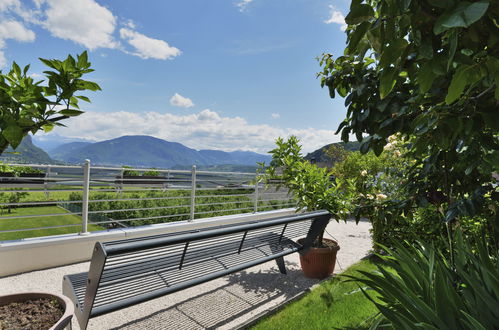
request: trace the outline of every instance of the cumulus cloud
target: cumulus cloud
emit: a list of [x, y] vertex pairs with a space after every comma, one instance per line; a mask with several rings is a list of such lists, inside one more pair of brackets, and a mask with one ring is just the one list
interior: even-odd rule
[[162, 40], [151, 38], [144, 35], [133, 30], [126, 28], [120, 28], [120, 37], [128, 42], [135, 50], [132, 54], [140, 57], [144, 59], [152, 58], [157, 59], [161, 59], [166, 60], [177, 56], [181, 53], [179, 49], [171, 46], [166, 42]]
[[339, 141], [339, 137], [334, 135], [334, 131], [328, 130], [319, 130], [311, 128], [301, 129], [281, 128], [265, 124], [257, 125], [248, 123], [246, 119], [239, 117], [225, 117], [210, 109], [206, 109], [198, 113], [185, 115], [177, 115], [170, 113], [149, 112], [145, 113], [135, 113], [122, 111], [105, 113], [87, 112], [80, 116], [64, 121], [68, 128], [56, 128], [53, 132], [68, 138], [93, 137], [94, 141], [99, 141], [118, 137], [124, 135], [150, 135], [170, 141], [182, 143], [189, 147], [199, 149], [214, 149], [230, 151], [237, 150], [249, 150], [264, 153], [274, 148], [274, 142], [277, 137], [287, 137], [291, 135], [296, 135], [301, 139], [304, 152], [310, 152], [328, 143]]
[[238, 7], [238, 8], [240, 12], [244, 12], [249, 4], [254, 0], [242, 0], [235, 3], [236, 7]]
[[[115, 49], [146, 59], [152, 58], [165, 60], [180, 55], [180, 50], [171, 46], [165, 41], [149, 37], [136, 31], [136, 25], [134, 21], [125, 18], [118, 20], [111, 10], [100, 4], [95, 0], [33, 0], [30, 6], [25, 2], [18, 0], [0, 0], [0, 65], [6, 61], [2, 48], [5, 48], [5, 39], [13, 39], [19, 41], [33, 41], [35, 36], [33, 31], [26, 28], [23, 23], [39, 26], [49, 31], [53, 37], [72, 41], [91, 50], [102, 48]], [[133, 51], [126, 50], [127, 44], [132, 47]], [[120, 42], [120, 38], [124, 40], [125, 46]], [[117, 31], [119, 26], [124, 27]]]
[[[21, 42], [31, 42], [35, 40], [35, 33], [31, 30], [25, 27], [23, 23], [12, 19], [10, 20], [1, 20], [0, 23], [0, 69], [7, 65], [7, 60], [3, 50], [6, 46], [6, 40], [9, 39], [15, 40]], [[0, 15], [0, 19], [2, 18]]]
[[116, 25], [116, 18], [111, 11], [93, 0], [47, 0], [48, 8], [45, 13], [46, 19], [43, 25], [53, 36], [64, 39], [73, 41], [84, 46], [89, 49], [104, 48], [115, 48], [119, 45], [114, 39], [113, 35]]
[[170, 104], [174, 106], [180, 107], [187, 108], [194, 106], [194, 104], [192, 101], [192, 100], [177, 93], [175, 93], [170, 99]]
[[342, 12], [338, 11], [334, 6], [330, 5], [330, 16], [326, 21], [325, 19], [324, 23], [329, 24], [336, 23], [334, 24], [339, 24], [340, 26], [341, 31], [345, 31], [347, 27], [347, 25], [345, 22], [345, 18]]
[[280, 114], [276, 113], [272, 113], [271, 116], [272, 119], [279, 119], [280, 118]]

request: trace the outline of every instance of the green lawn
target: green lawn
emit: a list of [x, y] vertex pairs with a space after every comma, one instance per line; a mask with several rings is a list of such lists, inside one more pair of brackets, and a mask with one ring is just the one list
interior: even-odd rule
[[[350, 282], [344, 282], [345, 278], [338, 276], [325, 282], [299, 300], [291, 303], [275, 314], [264, 319], [250, 329], [256, 330], [281, 329], [368, 329], [371, 323], [372, 318], [377, 312], [377, 308], [363, 294], [356, 283]], [[374, 263], [368, 260], [364, 260], [348, 268], [343, 274], [354, 275], [359, 275], [356, 270], [373, 271], [377, 268]], [[372, 290], [367, 292], [372, 295]]]
[[[75, 215], [67, 214], [67, 211], [57, 206], [47, 206], [45, 207], [34, 207], [13, 209], [11, 214], [6, 211], [0, 215], [0, 231], [5, 230], [20, 229], [35, 228], [37, 227], [52, 226], [74, 224], [81, 224], [81, 217]], [[0, 241], [18, 239], [23, 238], [56, 235], [79, 232], [82, 228], [79, 226], [72, 227], [67, 227], [46, 229], [4, 233], [0, 233]], [[34, 217], [17, 219], [2, 219], [2, 217], [17, 216], [25, 216], [27, 215], [32, 215]], [[89, 225], [89, 230], [91, 231], [104, 229], [95, 225]], [[57, 216], [45, 217], [40, 217], [37, 215], [43, 215], [46, 214], [62, 214]]]

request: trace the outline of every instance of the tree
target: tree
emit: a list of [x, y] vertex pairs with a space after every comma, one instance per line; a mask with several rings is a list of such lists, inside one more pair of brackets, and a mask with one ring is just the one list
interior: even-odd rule
[[347, 46], [343, 55], [334, 59], [331, 54], [324, 54], [320, 61], [323, 71], [319, 73], [322, 87], [327, 86], [331, 97], [335, 97], [336, 93], [345, 98], [347, 116], [338, 129], [344, 141], [353, 133], [361, 143], [361, 152], [374, 151], [377, 155], [381, 154], [389, 136], [399, 133], [401, 139], [409, 143], [409, 156], [417, 161], [409, 173], [409, 188], [413, 191], [414, 203], [426, 203], [428, 194], [437, 192], [446, 197], [447, 205], [445, 220], [450, 221], [461, 215], [488, 214], [492, 220], [497, 212], [497, 189], [492, 184], [492, 173], [499, 169], [499, 2], [484, 0], [474, 2], [451, 0], [373, 0], [369, 1], [353, 0], [345, 20], [347, 24]]
[[55, 126], [64, 126], [61, 122], [62, 120], [82, 114], [78, 104], [79, 99], [90, 103], [89, 97], [81, 95], [75, 95], [75, 93], [88, 90], [93, 91], [101, 90], [100, 86], [94, 82], [83, 80], [82, 76], [95, 70], [90, 68], [91, 64], [88, 59], [86, 50], [75, 59], [70, 55], [63, 61], [54, 59], [50, 60], [40, 58], [41, 61], [54, 71], [43, 71], [47, 80], [45, 85], [42, 85], [43, 81], [36, 81], [28, 74], [29, 64], [22, 70], [15, 61], [9, 73], [3, 75], [0, 70], [0, 156], [10, 144], [15, 149], [30, 131], [33, 135], [40, 130], [47, 132], [51, 131]]

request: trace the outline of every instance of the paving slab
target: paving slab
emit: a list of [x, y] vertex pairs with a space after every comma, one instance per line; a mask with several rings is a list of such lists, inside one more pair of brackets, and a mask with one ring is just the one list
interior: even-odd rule
[[[289, 300], [318, 283], [320, 281], [304, 277], [300, 269], [298, 253], [284, 257], [288, 273], [284, 275], [280, 273], [274, 261], [269, 262], [178, 292], [89, 320], [88, 329], [172, 329], [176, 330], [189, 329], [233, 329]], [[364, 220], [355, 225], [355, 221], [339, 222], [333, 221], [328, 225], [325, 237], [332, 237], [339, 242], [338, 262], [335, 269], [335, 275], [355, 263], [368, 254], [371, 248], [370, 223]], [[88, 271], [89, 262], [81, 263], [0, 278], [0, 295], [18, 292], [39, 291], [62, 293], [62, 277], [67, 274]], [[79, 329], [77, 321], [73, 319], [73, 329]]]

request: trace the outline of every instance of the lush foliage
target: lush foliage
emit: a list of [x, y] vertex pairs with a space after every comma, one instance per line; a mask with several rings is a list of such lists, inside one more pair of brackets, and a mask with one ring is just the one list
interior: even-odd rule
[[75, 59], [70, 55], [63, 61], [54, 59], [50, 60], [39, 58], [43, 63], [54, 71], [43, 71], [47, 80], [46, 85], [42, 85], [43, 80], [36, 82], [28, 72], [29, 65], [21, 69], [15, 61], [7, 74], [0, 73], [0, 155], [10, 145], [15, 149], [29, 132], [34, 134], [41, 129], [48, 133], [55, 126], [64, 126], [60, 121], [81, 114], [78, 104], [79, 100], [90, 101], [86, 96], [74, 94], [88, 90], [95, 91], [100, 90], [99, 84], [81, 79], [84, 75], [93, 71], [87, 57], [88, 53], [84, 52]]
[[374, 198], [357, 201], [356, 215], [368, 216], [373, 222], [374, 241], [389, 244], [387, 238], [412, 239], [411, 235], [430, 234], [441, 236], [444, 227], [437, 221], [444, 220], [469, 232], [481, 230], [486, 239], [496, 247], [498, 243], [498, 188], [492, 184], [492, 172], [498, 169], [499, 161], [499, 116], [498, 109], [499, 85], [498, 28], [492, 17], [497, 17], [499, 6], [497, 2], [480, 1], [472, 3], [452, 0], [439, 2], [433, 1], [364, 1], [354, 0], [346, 20], [348, 24], [348, 44], [344, 55], [334, 59], [328, 53], [322, 57], [322, 86], [328, 86], [332, 98], [337, 94], [346, 97], [347, 117], [339, 128], [345, 141], [352, 132], [361, 143], [361, 152], [366, 153], [371, 150], [378, 155], [391, 144], [393, 136], [408, 149], [403, 154], [408, 160], [403, 168], [404, 184], [396, 189], [398, 196], [387, 194], [389, 198], [382, 201]]
[[380, 155], [390, 136], [399, 133], [399, 139], [410, 143], [408, 156], [415, 161], [407, 175], [410, 198], [398, 214], [406, 213], [415, 204], [426, 207], [428, 195], [439, 196], [445, 220], [451, 221], [464, 216], [483, 215], [492, 226], [497, 213], [497, 187], [493, 187], [491, 173], [499, 170], [499, 114], [498, 110], [499, 88], [499, 32], [497, 20], [499, 13], [499, 2], [486, 0], [471, 2], [453, 0], [439, 1], [382, 0], [372, 1], [353, 0], [346, 19], [348, 39], [344, 55], [335, 59], [328, 53], [320, 59], [323, 70], [320, 74], [322, 86], [328, 86], [331, 97], [342, 96], [348, 109], [346, 118], [339, 126], [344, 142], [353, 133], [361, 143], [361, 152], [373, 151]]
[[260, 178], [269, 183], [279, 182], [288, 189], [293, 195], [297, 202], [298, 209], [316, 210], [321, 209], [327, 210], [338, 219], [345, 218], [349, 213], [349, 195], [344, 193], [352, 190], [343, 188], [351, 182], [347, 181], [343, 182], [344, 185], [335, 182], [327, 168], [320, 168], [305, 160], [301, 154], [301, 147], [296, 136], [291, 136], [287, 141], [279, 137], [276, 141], [277, 147], [269, 152], [272, 156], [272, 161], [269, 167], [265, 169], [264, 174]]
[[[349, 187], [353, 183], [349, 180], [335, 180], [327, 168], [320, 168], [304, 159], [301, 153], [301, 147], [296, 136], [291, 136], [287, 141], [279, 137], [276, 141], [277, 147], [269, 152], [272, 156], [272, 162], [268, 168], [261, 167], [264, 172], [259, 178], [267, 183], [278, 183], [288, 189], [289, 193], [293, 196], [297, 204], [297, 210], [301, 210], [305, 209], [309, 211], [318, 210], [327, 210], [336, 220], [345, 219], [350, 213], [352, 195], [350, 193], [354, 190]], [[322, 245], [322, 235], [320, 235], [314, 244], [318, 246]]]
[[[476, 251], [458, 235], [457, 243], [454, 249], [454, 257], [450, 258], [446, 249], [442, 250], [425, 241], [414, 244], [395, 243], [396, 250], [385, 249], [389, 255], [380, 257], [396, 272], [387, 271], [384, 265], [378, 265], [378, 272], [359, 272], [364, 276], [353, 276], [352, 278], [376, 292], [376, 297], [380, 302], [374, 301], [380, 312], [380, 316], [371, 328], [376, 328], [387, 324], [399, 329], [495, 329], [499, 323], [499, 255], [497, 250], [489, 251], [483, 242], [477, 242]], [[368, 297], [368, 293], [363, 290]]]

